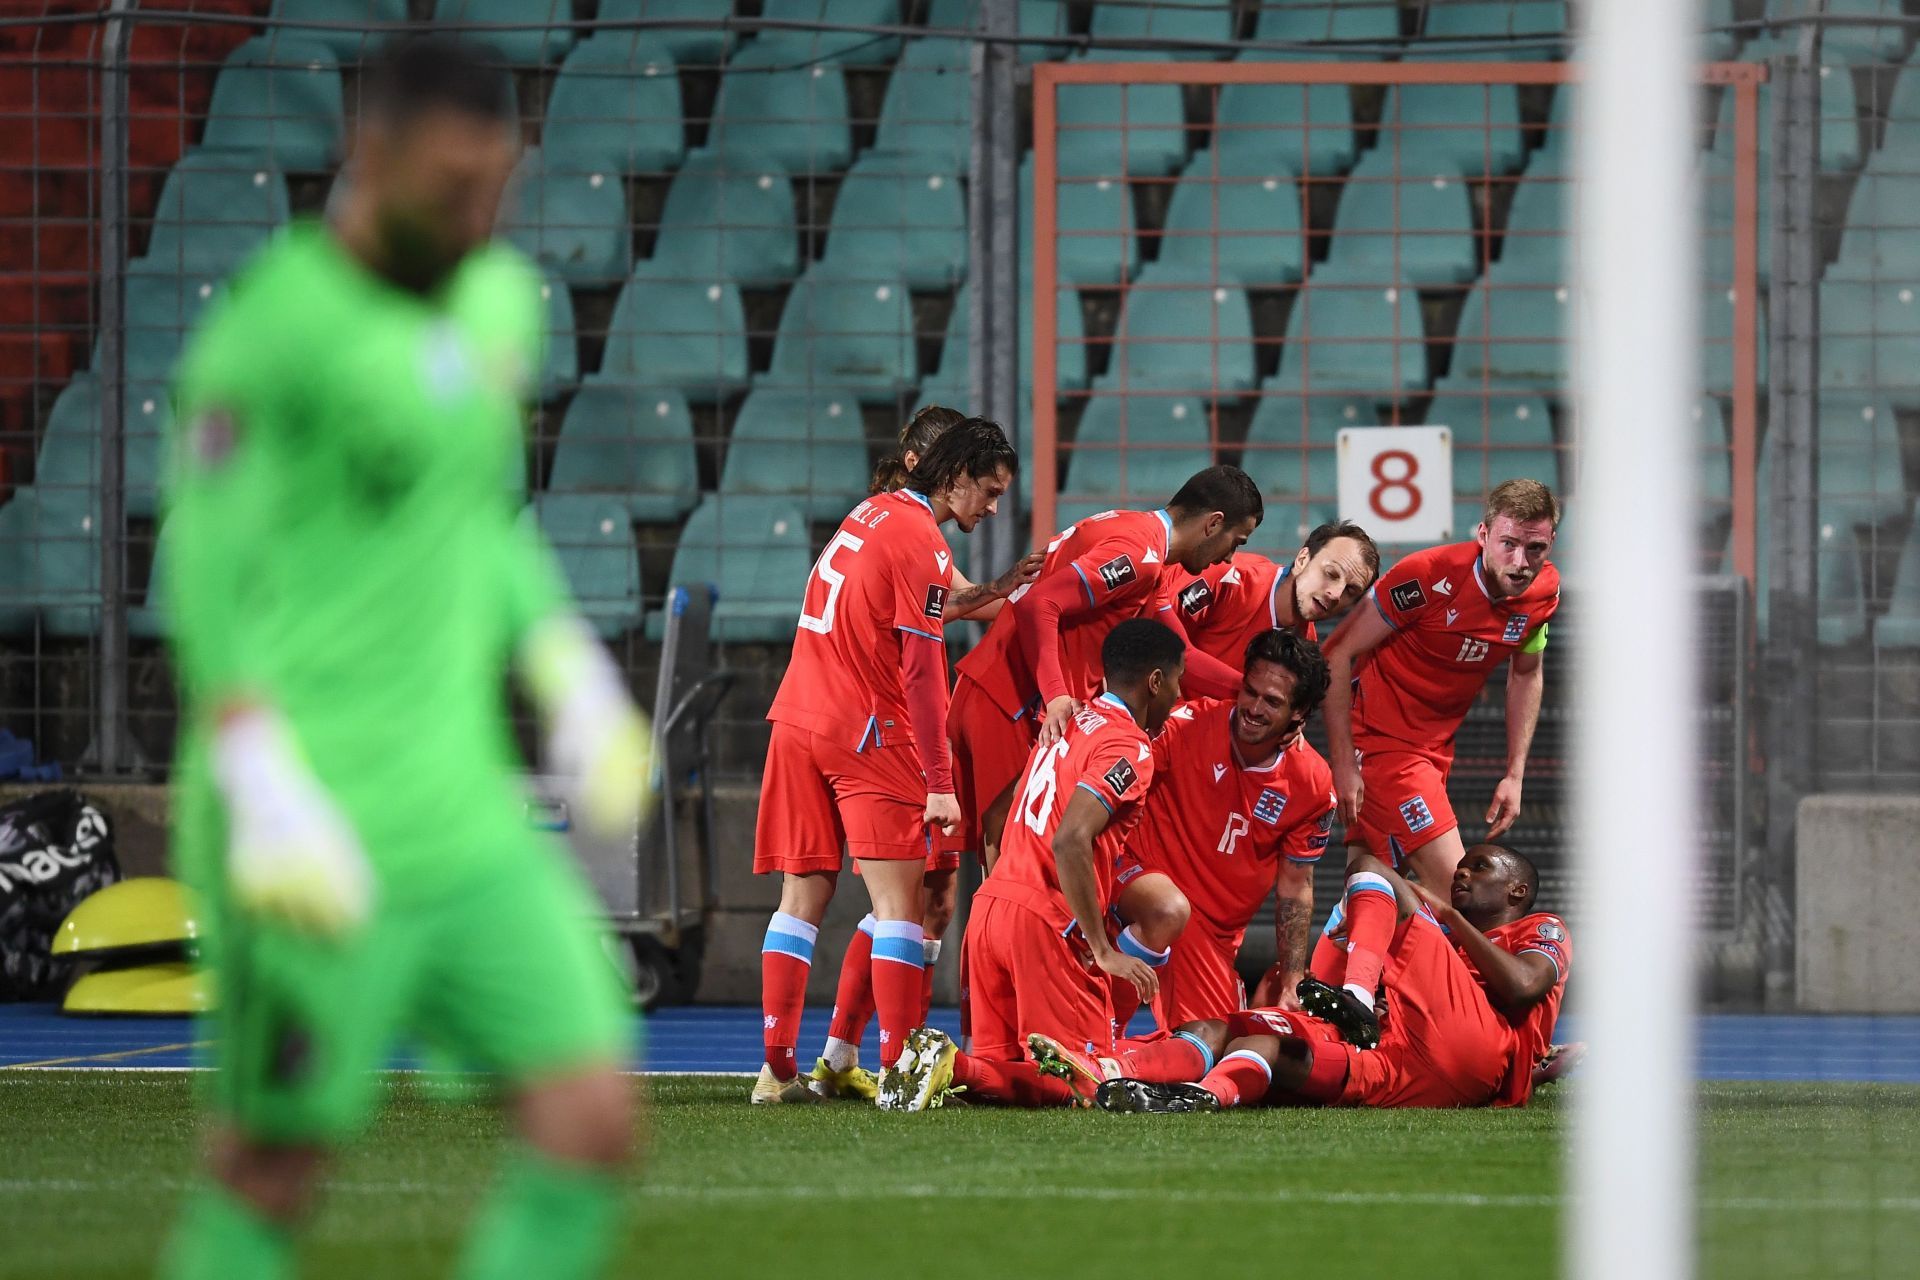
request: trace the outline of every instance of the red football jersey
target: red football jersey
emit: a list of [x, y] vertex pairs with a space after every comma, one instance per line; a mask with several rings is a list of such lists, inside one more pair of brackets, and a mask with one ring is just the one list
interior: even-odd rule
[[[1247, 646], [1257, 634], [1280, 627], [1278, 604], [1281, 592], [1289, 589], [1292, 563], [1280, 564], [1258, 553], [1236, 552], [1229, 561], [1211, 566], [1198, 575], [1176, 567], [1167, 587], [1191, 646], [1240, 671]], [[1306, 639], [1317, 640], [1316, 626], [1308, 621], [1292, 628]]]
[[1330, 767], [1311, 745], [1301, 738], [1264, 769], [1239, 764], [1232, 738], [1233, 701], [1208, 698], [1179, 706], [1153, 743], [1155, 782], [1128, 848], [1148, 869], [1167, 873], [1187, 896], [1195, 911], [1192, 926], [1201, 926], [1237, 948], [1250, 919], [1273, 890], [1281, 859], [1311, 866], [1328, 846], [1335, 805]]
[[1094, 844], [1094, 860], [1103, 908], [1115, 900], [1114, 864], [1139, 820], [1144, 800], [1155, 776], [1154, 756], [1148, 736], [1123, 703], [1109, 692], [1094, 699], [1070, 721], [1062, 739], [1049, 748], [1035, 750], [1016, 789], [996, 863], [987, 883], [1041, 891], [1036, 895], [1022, 895], [1045, 909], [1055, 927], [1064, 931], [1075, 922], [1060, 889], [1052, 842], [1071, 798], [1080, 789], [1092, 793], [1112, 815]]
[[1429, 549], [1409, 555], [1374, 585], [1368, 598], [1395, 632], [1366, 655], [1356, 675], [1352, 712], [1353, 739], [1359, 751], [1414, 751], [1434, 759], [1443, 769], [1451, 765], [1457, 729], [1494, 669], [1521, 649], [1545, 645], [1545, 627], [1558, 608], [1560, 580], [1557, 569], [1548, 562], [1520, 597], [1495, 600], [1488, 593], [1481, 573], [1479, 544], [1468, 542]]
[[[1042, 581], [1062, 572], [1076, 575], [1093, 610], [1060, 622], [1061, 669], [1071, 695], [1086, 702], [1102, 690], [1101, 645], [1114, 627], [1126, 619], [1150, 615], [1164, 606], [1161, 593], [1171, 534], [1171, 518], [1163, 511], [1114, 511], [1091, 516], [1060, 532], [1049, 544], [1040, 575]], [[1034, 708], [1039, 696], [1037, 680], [1022, 649], [1012, 608], [1029, 588], [1021, 587], [995, 618], [982, 642], [958, 662], [959, 671], [982, 686], [996, 705], [1011, 718]]]
[[845, 519], [816, 562], [807, 580], [791, 659], [767, 717], [862, 747], [914, 741], [901, 681], [902, 630], [943, 640], [942, 616], [952, 579], [951, 551], [941, 535], [927, 499], [909, 490], [900, 490], [863, 500]]
[[[1488, 939], [1514, 955], [1541, 954], [1553, 963], [1557, 975], [1552, 989], [1513, 1028], [1517, 1042], [1508, 1074], [1495, 1105], [1520, 1105], [1530, 1095], [1532, 1066], [1547, 1052], [1557, 1020], [1571, 963], [1572, 950], [1569, 930], [1562, 919], [1552, 914], [1536, 912], [1486, 931]], [[1480, 978], [1470, 959], [1460, 952], [1475, 980]]]

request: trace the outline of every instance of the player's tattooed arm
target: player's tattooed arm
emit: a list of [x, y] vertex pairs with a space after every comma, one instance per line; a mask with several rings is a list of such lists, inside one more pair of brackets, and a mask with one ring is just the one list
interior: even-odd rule
[[943, 617], [945, 621], [973, 618], [980, 621], [989, 621], [998, 614], [1000, 602], [1037, 577], [1045, 556], [1044, 551], [1034, 551], [1027, 554], [1011, 568], [989, 584], [973, 584], [956, 570], [954, 574], [953, 590], [949, 594]]
[[1297, 1003], [1295, 989], [1307, 970], [1313, 905], [1311, 871], [1309, 867], [1286, 862], [1277, 877], [1275, 908], [1276, 962], [1263, 977], [1254, 994], [1253, 1007], [1294, 1007]]

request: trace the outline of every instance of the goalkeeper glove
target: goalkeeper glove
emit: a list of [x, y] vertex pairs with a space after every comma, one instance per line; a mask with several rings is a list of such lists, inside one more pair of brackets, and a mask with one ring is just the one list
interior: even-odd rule
[[630, 832], [650, 814], [655, 792], [652, 726], [632, 701], [620, 671], [582, 619], [576, 616], [555, 616], [537, 625], [522, 644], [521, 665], [528, 687], [540, 709], [547, 730], [547, 755], [550, 766], [569, 780], [570, 797], [588, 829], [600, 835], [617, 837]]

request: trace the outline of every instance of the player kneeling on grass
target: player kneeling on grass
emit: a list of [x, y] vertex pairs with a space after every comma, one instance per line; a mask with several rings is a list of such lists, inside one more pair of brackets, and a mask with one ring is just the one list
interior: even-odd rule
[[945, 1034], [927, 1027], [912, 1032], [895, 1068], [883, 1074], [878, 1101], [886, 1109], [921, 1110], [940, 1105], [953, 1089], [965, 1089], [974, 1100], [1060, 1106], [1074, 1100], [1069, 1087], [1024, 1058], [1028, 1033], [1039, 1033], [1097, 1056], [1112, 1052], [1109, 977], [1131, 982], [1144, 1000], [1158, 989], [1154, 969], [1108, 940], [1107, 917], [1115, 896], [1114, 862], [1139, 817], [1155, 771], [1150, 741], [1179, 700], [1185, 645], [1169, 627], [1148, 618], [1118, 623], [1101, 644], [1104, 691], [1069, 719], [1059, 741], [1035, 747], [1014, 794], [997, 861], [975, 898], [966, 946], [967, 1010], [975, 1051], [962, 1054]]
[[[1484, 844], [1470, 849], [1455, 873], [1447, 899], [1424, 892], [1370, 858], [1350, 877], [1347, 896], [1315, 956], [1315, 974], [1302, 984], [1301, 1000], [1319, 1016], [1263, 1008], [1237, 1014], [1213, 1032], [1226, 1042], [1217, 1066], [1199, 1084], [1159, 1084], [1123, 1078], [1101, 1085], [1097, 1102], [1106, 1111], [1208, 1111], [1243, 1104], [1441, 1107], [1524, 1105], [1531, 1093], [1534, 1065], [1548, 1046], [1570, 965], [1571, 943], [1562, 920], [1533, 910], [1538, 877], [1530, 861], [1508, 849]], [[1364, 1007], [1341, 996], [1338, 932], [1349, 925], [1348, 952], [1371, 942], [1385, 951], [1386, 1016], [1377, 1025], [1353, 1015]], [[1365, 897], [1388, 905], [1388, 938], [1352, 937], [1351, 907]]]
[[546, 723], [552, 767], [572, 777], [582, 822], [608, 834], [632, 830], [651, 791], [651, 736], [610, 660], [570, 605], [559, 568], [500, 482], [521, 463], [523, 398], [540, 363], [540, 277], [515, 251], [485, 245], [519, 148], [511, 82], [491, 51], [431, 35], [385, 49], [362, 80], [359, 130], [332, 221], [291, 226], [245, 268], [184, 357], [167, 495], [174, 558], [166, 581], [174, 659], [185, 689], [171, 856], [207, 911], [204, 955], [217, 983], [209, 1177], [188, 1193], [159, 1271], [171, 1280], [286, 1277], [294, 1270], [292, 1231], [310, 1205], [324, 1158], [368, 1123], [394, 1039], [407, 1030], [498, 1076], [512, 1100], [522, 1142], [472, 1233], [457, 1273], [468, 1278], [585, 1277], [599, 1273], [619, 1230], [618, 1172], [634, 1151], [635, 1097], [620, 1069], [632, 1048], [631, 1008], [590, 922], [597, 905], [561, 847], [528, 827], [498, 684], [511, 654]]

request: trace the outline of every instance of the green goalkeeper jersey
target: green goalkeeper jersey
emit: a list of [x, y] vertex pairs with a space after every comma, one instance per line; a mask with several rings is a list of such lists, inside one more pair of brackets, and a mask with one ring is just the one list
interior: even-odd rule
[[538, 275], [515, 251], [497, 245], [472, 254], [433, 297], [413, 294], [370, 272], [321, 224], [296, 224], [244, 269], [194, 338], [182, 363], [168, 475], [168, 560], [163, 587], [184, 700], [182, 761], [193, 776], [212, 708], [237, 693], [262, 697], [286, 715], [315, 772], [357, 828], [390, 899], [439, 880], [449, 863], [485, 875], [483, 850], [500, 850], [499, 823], [519, 821], [502, 678], [515, 643], [531, 624], [568, 603], [552, 556], [531, 524], [516, 518], [524, 396], [540, 360], [542, 308]]

